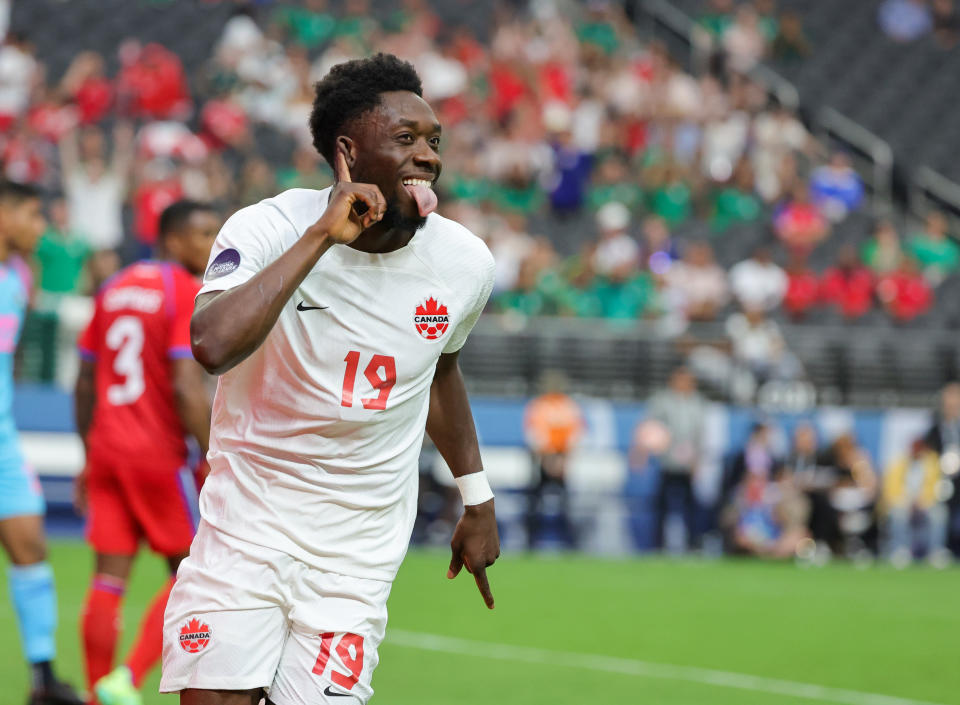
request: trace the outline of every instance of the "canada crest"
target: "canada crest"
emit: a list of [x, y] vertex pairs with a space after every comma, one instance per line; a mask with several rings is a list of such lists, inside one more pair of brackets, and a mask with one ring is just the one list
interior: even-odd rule
[[426, 340], [436, 340], [443, 336], [449, 327], [449, 316], [447, 308], [432, 296], [416, 307], [414, 317], [414, 324], [418, 333]]
[[193, 618], [180, 628], [179, 635], [179, 642], [181, 647], [189, 653], [197, 653], [203, 650], [208, 645], [211, 638], [211, 634], [210, 627], [196, 618]]

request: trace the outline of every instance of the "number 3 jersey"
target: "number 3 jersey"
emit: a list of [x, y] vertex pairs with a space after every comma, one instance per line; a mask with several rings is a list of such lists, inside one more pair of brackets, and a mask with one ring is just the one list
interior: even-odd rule
[[[460, 350], [493, 288], [493, 259], [484, 242], [458, 223], [432, 213], [406, 246], [389, 253], [371, 254], [336, 244], [324, 253], [284, 306], [270, 334], [252, 355], [220, 377], [214, 405], [209, 460], [211, 471], [201, 494], [201, 516], [211, 525], [242, 540], [285, 552], [320, 570], [361, 578], [392, 581], [405, 553], [416, 512], [417, 466], [429, 403], [430, 389], [439, 355]], [[230, 289], [249, 280], [287, 250], [323, 214], [331, 190], [294, 189], [238, 211], [224, 225], [213, 248], [201, 293]]]
[[98, 292], [93, 317], [79, 339], [80, 357], [95, 364], [96, 405], [88, 439], [91, 449], [161, 462], [187, 459], [185, 431], [176, 409], [171, 359], [191, 356], [189, 330], [194, 298], [200, 284], [185, 268], [170, 262], [143, 261], [133, 264], [110, 278]]

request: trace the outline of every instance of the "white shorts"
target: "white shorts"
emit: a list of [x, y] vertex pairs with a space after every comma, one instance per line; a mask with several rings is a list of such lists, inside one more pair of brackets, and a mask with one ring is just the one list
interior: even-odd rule
[[372, 695], [371, 678], [378, 661], [377, 649], [384, 636], [387, 618], [386, 603], [392, 583], [321, 572], [282, 552], [241, 541], [201, 522], [187, 559], [181, 563], [165, 614], [161, 692], [175, 692], [187, 689], [236, 690], [264, 688], [275, 705], [304, 705], [366, 703]]

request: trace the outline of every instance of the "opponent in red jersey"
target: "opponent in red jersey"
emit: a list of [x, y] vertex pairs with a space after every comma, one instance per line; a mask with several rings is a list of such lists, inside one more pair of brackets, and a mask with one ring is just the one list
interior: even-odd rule
[[96, 569], [83, 616], [82, 628], [88, 683], [104, 705], [140, 702], [136, 689], [145, 674], [160, 659], [162, 619], [173, 576], [160, 591], [146, 613], [138, 639], [125, 665], [111, 673], [117, 639], [118, 611], [132, 563], [141, 540], [167, 559], [172, 574], [188, 551], [197, 524], [197, 479], [188, 465], [187, 433], [195, 437], [205, 458], [210, 429], [210, 406], [204, 371], [191, 355], [189, 326], [199, 282], [220, 224], [210, 207], [191, 201], [180, 201], [166, 208], [161, 217], [157, 259], [135, 263], [108, 280], [98, 294], [93, 318], [78, 342], [82, 361], [76, 388], [76, 419], [86, 449], [87, 464], [77, 483], [77, 507], [88, 514], [87, 536], [96, 553]]

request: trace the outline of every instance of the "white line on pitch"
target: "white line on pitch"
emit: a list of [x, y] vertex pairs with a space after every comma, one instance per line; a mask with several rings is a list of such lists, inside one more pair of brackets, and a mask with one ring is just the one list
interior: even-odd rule
[[386, 643], [406, 647], [487, 658], [585, 669], [653, 678], [696, 683], [850, 705], [943, 705], [936, 703], [880, 694], [803, 683], [711, 669], [655, 663], [632, 659], [519, 646], [399, 630], [388, 630]]

